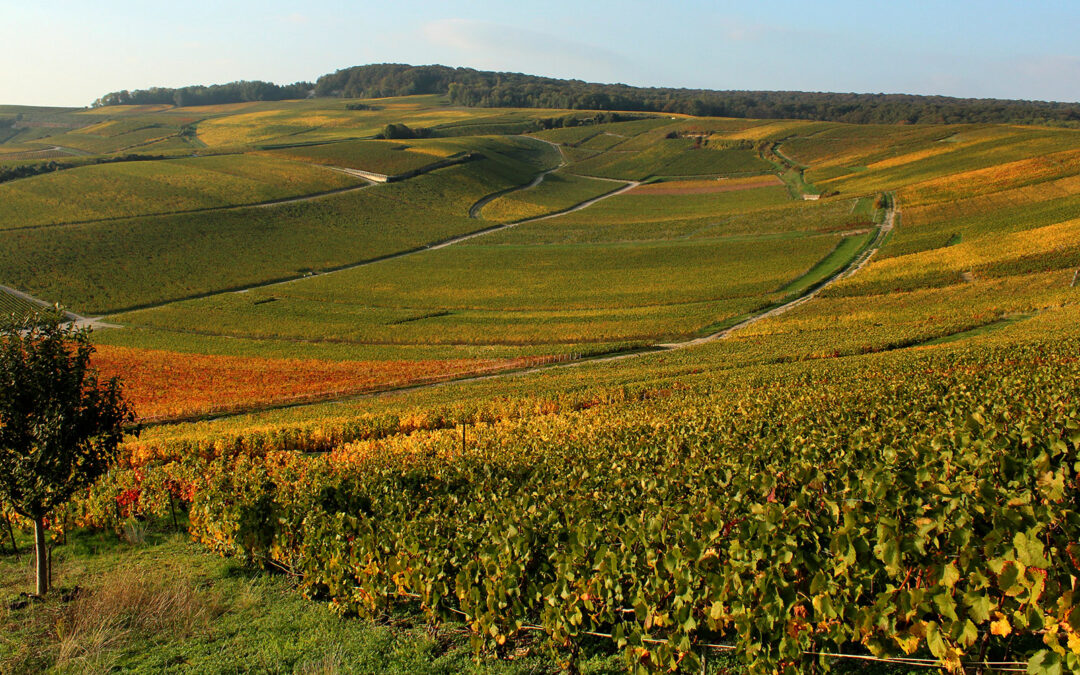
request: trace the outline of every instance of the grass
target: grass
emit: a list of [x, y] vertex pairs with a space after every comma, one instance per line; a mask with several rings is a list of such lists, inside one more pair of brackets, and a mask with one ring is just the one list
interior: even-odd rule
[[920, 346], [931, 346], [949, 343], [965, 339], [989, 334], [1016, 324], [1031, 318], [1031, 314], [1017, 314], [999, 319], [971, 329], [962, 331], [923, 342]]
[[837, 244], [836, 248], [820, 261], [805, 274], [782, 288], [780, 292], [796, 296], [804, 293], [828, 279], [848, 265], [878, 236], [877, 229], [863, 234], [845, 237]]
[[[336, 617], [325, 605], [304, 599], [285, 577], [258, 572], [210, 554], [183, 536], [150, 530], [136, 543], [122, 542], [112, 533], [75, 532], [54, 554], [54, 582], [72, 597], [65, 603], [57, 594], [21, 609], [0, 608], [4, 635], [0, 640], [0, 671], [13, 672], [233, 673], [255, 671], [269, 673], [554, 673], [559, 669], [528, 639], [517, 645], [513, 660], [473, 660], [465, 627], [455, 623], [444, 624], [437, 632], [429, 631], [416, 608], [402, 608], [376, 622]], [[29, 587], [25, 552], [20, 564], [9, 554], [0, 559], [4, 592], [9, 598]], [[620, 657], [599, 655], [584, 664], [583, 673], [623, 673]]]

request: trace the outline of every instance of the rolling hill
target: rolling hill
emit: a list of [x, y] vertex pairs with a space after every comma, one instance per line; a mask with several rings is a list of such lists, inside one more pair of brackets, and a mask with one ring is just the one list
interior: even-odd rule
[[[859, 673], [856, 656], [960, 670], [991, 662], [1045, 673], [1080, 665], [1076, 489], [1080, 428], [1076, 382], [1080, 341], [1080, 141], [1075, 106], [830, 95], [636, 90], [431, 67], [380, 66], [339, 71], [313, 83], [314, 97], [271, 101], [281, 90], [211, 90], [170, 103], [168, 90], [104, 98], [92, 109], [0, 109], [0, 176], [0, 284], [110, 325], [93, 332], [101, 372], [120, 376], [145, 428], [126, 442], [118, 467], [63, 515], [91, 528], [180, 521], [209, 550], [289, 575], [306, 595], [344, 615], [383, 618], [405, 606], [419, 622], [458, 622], [478, 655], [553, 654], [547, 666], [607, 658], [643, 672], [700, 671], [702, 658], [754, 673], [830, 664]], [[26, 312], [28, 302], [0, 289], [0, 311]], [[154, 647], [162, 654], [186, 649], [179, 638]], [[135, 668], [146, 656], [125, 652], [119, 662]], [[188, 662], [208, 664], [210, 642]]]

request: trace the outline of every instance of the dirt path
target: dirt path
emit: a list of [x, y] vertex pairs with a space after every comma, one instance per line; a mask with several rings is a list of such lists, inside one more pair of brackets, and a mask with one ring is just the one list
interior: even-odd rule
[[[371, 188], [379, 183], [354, 170], [337, 167], [321, 167], [341, 172], [365, 181], [361, 184], [347, 187], [313, 194], [264, 202], [248, 205], [257, 208], [266, 208], [289, 204], [301, 203]], [[226, 209], [235, 207], [222, 207]]]
[[529, 189], [537, 186], [551, 173], [567, 166], [568, 162], [561, 146], [550, 141], [533, 137], [521, 136], [523, 138], [529, 138], [552, 146], [559, 152], [560, 162], [558, 166], [544, 171], [525, 184], [504, 189], [485, 196], [480, 199], [471, 206], [468, 214], [470, 218], [479, 219], [480, 213], [485, 206], [495, 200], [510, 193]]
[[681, 349], [720, 340], [761, 320], [779, 315], [808, 302], [834, 283], [850, 276], [863, 268], [878, 249], [888, 233], [892, 228], [894, 212], [889, 210], [884, 224], [880, 227], [877, 235], [869, 247], [844, 268], [802, 295], [788, 302], [753, 316], [733, 326], [706, 336], [682, 342], [661, 344], [656, 346], [666, 349]]
[[[85, 317], [66, 310], [64, 310], [63, 315], [78, 327], [82, 328], [87, 327], [92, 329], [107, 328], [120, 328], [121, 326], [102, 321], [100, 317]], [[45, 309], [53, 309], [54, 305], [45, 301], [13, 288], [4, 285], [0, 285], [0, 291]]]
[[114, 216], [67, 222], [17, 226], [3, 229], [0, 232], [26, 231], [59, 228], [141, 218], [152, 218], [181, 215], [190, 215], [214, 212], [232, 211], [250, 208], [264, 208], [316, 200], [373, 187], [379, 183], [355, 173], [350, 169], [321, 165], [311, 165], [330, 170], [342, 172], [363, 180], [363, 183], [294, 197], [288, 197], [259, 202], [208, 207], [131, 215]]
[[[657, 344], [652, 347], [605, 356], [584, 357], [577, 360], [518, 370], [471, 376], [431, 383], [426, 383], [367, 393], [356, 394], [315, 402], [322, 403], [373, 398], [441, 387], [514, 377], [563, 368], [571, 368], [593, 363], [612, 362], [636, 358], [646, 355], [690, 348], [725, 339], [737, 332], [761, 320], [779, 315], [808, 302], [834, 283], [850, 276], [863, 268], [880, 247], [893, 227], [895, 220], [895, 209], [890, 209], [873, 242], [857, 257], [844, 268], [798, 297], [776, 307], [759, 313], [733, 326], [706, 336], [679, 342]], [[313, 404], [309, 402], [302, 404], [285, 404], [265, 406], [248, 410], [211, 416], [206, 419], [218, 419]], [[166, 421], [159, 424], [172, 424]]]

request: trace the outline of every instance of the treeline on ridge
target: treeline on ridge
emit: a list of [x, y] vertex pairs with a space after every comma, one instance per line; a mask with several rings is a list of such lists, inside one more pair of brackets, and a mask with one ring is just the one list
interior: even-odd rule
[[197, 85], [175, 88], [154, 87], [142, 90], [110, 92], [93, 102], [92, 106], [163, 104], [181, 106], [213, 105], [242, 102], [261, 101], [274, 101], [307, 98], [315, 86], [308, 82], [300, 82], [284, 85], [261, 81], [237, 81], [226, 84], [205, 86]]
[[73, 168], [90, 165], [140, 161], [150, 161], [167, 159], [162, 155], [151, 155], [127, 154], [122, 156], [93, 158], [76, 163], [60, 162], [54, 160], [38, 163], [32, 163], [9, 166], [0, 166], [0, 183]]
[[281, 87], [263, 82], [237, 82], [226, 85], [118, 92], [101, 97], [94, 105], [125, 103], [172, 103], [187, 105], [309, 97], [374, 98], [426, 94], [446, 95], [452, 104], [471, 107], [506, 107], [674, 113], [707, 116], [767, 119], [798, 119], [860, 123], [914, 124], [937, 123], [1011, 123], [1080, 126], [1080, 103], [958, 98], [938, 96], [777, 91], [722, 91], [695, 89], [634, 87], [622, 84], [605, 84], [437, 65], [376, 64], [347, 68], [322, 76], [314, 84], [298, 83]]

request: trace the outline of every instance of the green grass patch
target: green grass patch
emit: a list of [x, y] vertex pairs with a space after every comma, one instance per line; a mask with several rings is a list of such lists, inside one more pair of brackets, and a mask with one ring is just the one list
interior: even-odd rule
[[950, 343], [969, 338], [981, 335], [989, 334], [1031, 318], [1033, 314], [1016, 314], [993, 321], [974, 328], [953, 333], [920, 343], [918, 346], [931, 346]]
[[[76, 532], [54, 552], [54, 579], [59, 590], [46, 601], [11, 610], [7, 601], [31, 587], [26, 570], [27, 537], [22, 537], [22, 563], [9, 554], [0, 558], [2, 588], [7, 600], [0, 611], [5, 636], [0, 639], [0, 669], [5, 672], [268, 673], [508, 673], [554, 672], [557, 668], [526, 634], [515, 660], [473, 659], [467, 628], [452, 622], [430, 631], [417, 607], [397, 608], [380, 622], [338, 617], [324, 603], [304, 599], [288, 578], [255, 571], [207, 552], [185, 536], [146, 530], [146, 526], [132, 521], [137, 533], [127, 535], [134, 543], [121, 542], [112, 532]], [[583, 664], [583, 673], [623, 673], [621, 657], [598, 654]]]
[[877, 229], [863, 234], [844, 237], [830, 253], [811, 268], [808, 272], [781, 288], [779, 292], [793, 296], [799, 296], [809, 291], [827, 280], [848, 266], [878, 235]]

